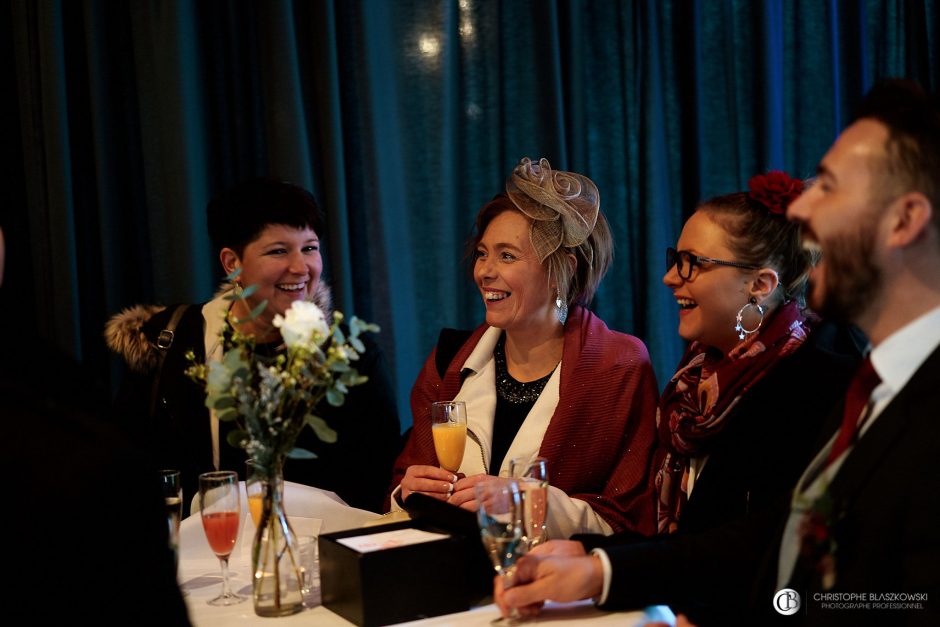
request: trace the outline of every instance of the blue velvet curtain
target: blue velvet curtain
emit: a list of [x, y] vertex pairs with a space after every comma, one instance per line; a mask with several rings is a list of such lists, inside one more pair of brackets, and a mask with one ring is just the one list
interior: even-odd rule
[[743, 188], [751, 175], [775, 167], [808, 176], [863, 94], [879, 77], [910, 76], [935, 92], [940, 86], [940, 11], [937, 0], [635, 0], [374, 0], [227, 2], [12, 0], [1, 21], [7, 108], [4, 139], [8, 177], [0, 214], [8, 241], [7, 279], [0, 296], [7, 332], [33, 333], [71, 352], [113, 387], [117, 368], [100, 335], [106, 318], [131, 303], [201, 301], [210, 297], [222, 274], [204, 225], [204, 206], [215, 192], [248, 175], [273, 174], [310, 188], [327, 212], [326, 271], [340, 309], [382, 324], [379, 340], [391, 358], [405, 427], [409, 389], [441, 326], [472, 328], [484, 314], [463, 262], [463, 247], [477, 209], [502, 188], [504, 179], [521, 157], [547, 157], [556, 168], [583, 172], [595, 180], [616, 241], [615, 262], [593, 306], [612, 328], [636, 334], [647, 343], [662, 385], [681, 355], [675, 302], [661, 283], [664, 248], [675, 242], [684, 219], [700, 199]]

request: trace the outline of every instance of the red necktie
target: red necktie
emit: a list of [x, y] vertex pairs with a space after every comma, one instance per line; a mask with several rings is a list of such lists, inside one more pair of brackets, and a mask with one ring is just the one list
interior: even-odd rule
[[868, 403], [871, 393], [881, 380], [871, 363], [870, 357], [866, 357], [853, 378], [847, 391], [844, 409], [843, 420], [839, 434], [832, 448], [827, 463], [831, 463], [841, 455], [856, 438], [860, 425], [860, 418]]

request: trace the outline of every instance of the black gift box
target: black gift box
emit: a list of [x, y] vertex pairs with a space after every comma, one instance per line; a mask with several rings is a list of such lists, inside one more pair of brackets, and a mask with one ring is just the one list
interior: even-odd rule
[[[475, 516], [452, 506], [440, 504], [461, 513], [448, 512], [431, 505], [432, 513], [410, 511], [413, 520], [319, 535], [319, 555], [322, 604], [333, 612], [362, 627], [385, 625], [468, 610], [492, 592], [494, 571], [483, 549], [475, 523]], [[447, 534], [446, 538], [422, 543], [362, 553], [337, 542], [343, 538], [375, 534], [404, 528], [416, 528], [426, 531]], [[412, 501], [413, 495], [405, 506], [412, 505]]]

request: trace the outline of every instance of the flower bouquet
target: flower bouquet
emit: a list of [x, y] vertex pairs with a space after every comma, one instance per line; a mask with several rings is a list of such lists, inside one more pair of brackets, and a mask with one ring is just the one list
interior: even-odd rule
[[[342, 405], [349, 388], [368, 381], [352, 365], [366, 349], [359, 335], [368, 331], [378, 332], [379, 327], [352, 316], [345, 331], [341, 326], [344, 316], [339, 312], [334, 312], [330, 323], [319, 308], [311, 302], [297, 301], [285, 313], [274, 316], [273, 325], [279, 329], [284, 343], [274, 354], [260, 349], [255, 336], [239, 332], [239, 326], [258, 317], [265, 307], [266, 301], [257, 306], [246, 319], [232, 321], [227, 314], [220, 332], [221, 357], [198, 364], [192, 352], [187, 356], [192, 363], [186, 375], [205, 386], [207, 407], [214, 411], [220, 421], [235, 423], [227, 438], [229, 444], [245, 449], [263, 486], [262, 513], [252, 550], [254, 574], [253, 593], [256, 614], [267, 616], [282, 616], [300, 611], [303, 606], [304, 579], [296, 539], [285, 514], [280, 489], [285, 458], [315, 458], [314, 453], [295, 447], [297, 437], [305, 427], [310, 427], [322, 442], [336, 442], [336, 432], [313, 411], [323, 399], [333, 406]], [[254, 290], [250, 286], [240, 294], [230, 296], [231, 300], [246, 299]]]

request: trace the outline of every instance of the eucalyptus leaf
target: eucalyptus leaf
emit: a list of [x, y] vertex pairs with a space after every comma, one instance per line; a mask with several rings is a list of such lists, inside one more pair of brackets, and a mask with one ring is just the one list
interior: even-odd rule
[[333, 339], [336, 344], [341, 344], [345, 343], [346, 339], [345, 335], [340, 327], [336, 327], [333, 332]]
[[227, 443], [232, 446], [238, 448], [243, 448], [242, 443], [243, 442], [249, 439], [249, 434], [243, 430], [234, 430], [229, 432], [226, 438]]
[[356, 372], [351, 379], [342, 381], [349, 387], [365, 384], [369, 379], [369, 377], [365, 375], [359, 375]]
[[234, 407], [225, 411], [219, 412], [217, 414], [219, 421], [224, 422], [230, 422], [236, 420], [239, 416], [238, 411]]
[[259, 305], [255, 307], [249, 315], [249, 320], [253, 320], [257, 318], [264, 311], [267, 306], [267, 300], [263, 300]]
[[326, 393], [326, 397], [327, 401], [330, 405], [338, 407], [342, 405], [344, 401], [345, 395], [341, 392], [334, 389], [328, 389]]
[[242, 290], [240, 297], [243, 300], [248, 298], [256, 292], [258, 288], [258, 284], [252, 284]]
[[308, 414], [305, 419], [306, 424], [310, 425], [320, 440], [326, 443], [335, 443], [337, 439], [337, 433], [321, 418], [312, 414]]
[[230, 282], [237, 278], [237, 277], [241, 275], [242, 271], [242, 267], [238, 266], [232, 272], [226, 275], [225, 279]]
[[364, 332], [372, 332], [376, 333], [380, 332], [380, 326], [376, 324], [367, 322], [355, 316], [353, 316], [350, 321], [349, 325], [351, 329], [356, 329], [355, 335], [357, 336]]
[[236, 399], [230, 396], [226, 395], [226, 396], [217, 397], [212, 407], [217, 410], [222, 410], [234, 407], [237, 403]]
[[287, 457], [293, 459], [315, 459], [319, 457], [316, 454], [306, 449], [298, 447], [296, 447], [287, 452]]
[[[266, 309], [268, 302], [269, 301], [265, 300], [260, 303], [244, 318], [236, 320], [236, 324], [242, 324], [249, 321], [254, 320], [259, 317], [262, 312]], [[250, 288], [255, 286], [249, 286], [245, 291]], [[241, 297], [244, 298], [244, 291]]]
[[360, 353], [364, 353], [366, 349], [364, 345], [361, 340], [357, 337], [351, 337], [349, 343]]

